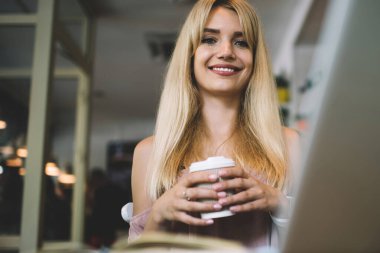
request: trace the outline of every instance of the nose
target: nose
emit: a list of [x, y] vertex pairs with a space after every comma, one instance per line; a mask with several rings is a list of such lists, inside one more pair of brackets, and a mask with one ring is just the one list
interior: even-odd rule
[[218, 58], [226, 60], [231, 59], [235, 59], [235, 56], [233, 46], [231, 42], [229, 41], [225, 41], [221, 43], [218, 49], [218, 55], [217, 53]]

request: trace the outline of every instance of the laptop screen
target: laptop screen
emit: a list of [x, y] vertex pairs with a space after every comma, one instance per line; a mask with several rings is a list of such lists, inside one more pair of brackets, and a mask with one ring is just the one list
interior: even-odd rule
[[312, 73], [321, 73], [320, 82], [314, 86], [315, 98], [320, 101], [313, 110], [310, 121], [310, 130], [307, 134], [302, 173], [298, 187], [292, 216], [285, 240], [282, 247], [282, 252], [380, 252], [380, 65], [380, 31], [378, 27], [380, 23], [380, 1], [375, 0], [361, 1], [331, 1], [324, 26], [319, 50], [316, 56]]

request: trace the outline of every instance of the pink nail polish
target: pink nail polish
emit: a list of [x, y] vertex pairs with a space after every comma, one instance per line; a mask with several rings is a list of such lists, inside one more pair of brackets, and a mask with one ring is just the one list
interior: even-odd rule
[[219, 198], [223, 198], [227, 196], [226, 192], [218, 192], [217, 195]]
[[227, 202], [226, 199], [219, 199], [218, 203], [219, 202], [221, 204], [225, 204]]
[[209, 174], [209, 179], [212, 180], [216, 180], [217, 179], [217, 175], [213, 174], [211, 174], [210, 176]]
[[207, 220], [206, 223], [209, 224], [213, 224], [215, 222], [212, 220]]
[[211, 187], [215, 190], [218, 190], [220, 187], [220, 185], [216, 184], [215, 184]]
[[223, 207], [221, 205], [217, 203], [218, 204], [215, 204], [213, 205], [214, 209], [220, 209]]

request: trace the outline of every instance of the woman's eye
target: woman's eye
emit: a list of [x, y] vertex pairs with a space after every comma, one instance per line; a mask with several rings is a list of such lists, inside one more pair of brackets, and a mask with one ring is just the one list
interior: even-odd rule
[[236, 45], [243, 48], [249, 48], [249, 47], [248, 43], [244, 40], [237, 40], [236, 42], [235, 40], [235, 45]]
[[216, 43], [216, 40], [213, 38], [203, 38], [201, 41], [202, 44], [207, 44], [211, 45]]

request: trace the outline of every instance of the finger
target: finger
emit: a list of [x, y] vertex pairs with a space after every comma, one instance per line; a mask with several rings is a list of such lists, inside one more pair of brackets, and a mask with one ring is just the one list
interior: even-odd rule
[[187, 175], [182, 178], [181, 181], [182, 185], [187, 188], [193, 186], [197, 184], [204, 183], [212, 183], [216, 181], [217, 181], [218, 176], [215, 173], [203, 171], [199, 171], [201, 172], [194, 172]]
[[183, 212], [178, 212], [177, 214], [176, 212], [175, 219], [179, 221], [180, 221], [189, 225], [200, 226], [207, 226], [213, 224], [213, 220], [211, 219], [204, 219], [196, 218], [190, 215]]
[[246, 179], [241, 177], [237, 177], [237, 178], [230, 179], [218, 182], [213, 184], [212, 187], [215, 191], [221, 191], [229, 189], [237, 189], [235, 188], [242, 189], [247, 189], [255, 186], [257, 182], [251, 179]]
[[201, 202], [195, 201], [179, 200], [181, 201], [177, 201], [174, 204], [176, 210], [190, 212], [211, 212], [220, 210], [222, 207], [217, 201], [213, 202]]
[[233, 193], [238, 193], [243, 191], [247, 189], [240, 188], [236, 188], [232, 190], [235, 192]]
[[226, 206], [235, 204], [244, 203], [260, 199], [264, 197], [264, 192], [262, 189], [258, 188], [250, 188], [250, 189], [225, 197], [227, 198], [222, 198], [218, 201], [221, 205]]
[[243, 169], [241, 167], [237, 167], [238, 166], [234, 167], [230, 167], [221, 169], [218, 173], [219, 177], [226, 178], [233, 178], [238, 177], [245, 178], [249, 178], [249, 174]]
[[209, 199], [218, 199], [218, 194], [215, 190], [207, 188], [201, 187], [194, 187], [192, 188], [187, 188], [186, 191], [186, 195], [188, 200]]
[[261, 199], [254, 201], [239, 205], [231, 206], [229, 209], [230, 211], [235, 213], [252, 211], [255, 210], [267, 210], [268, 208], [267, 209], [266, 199]]

